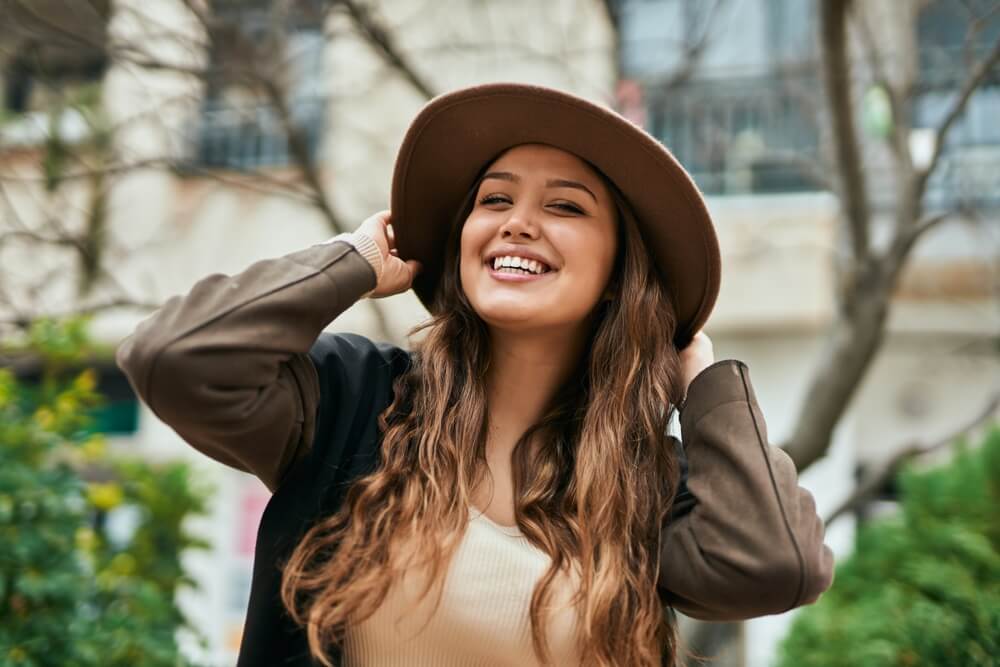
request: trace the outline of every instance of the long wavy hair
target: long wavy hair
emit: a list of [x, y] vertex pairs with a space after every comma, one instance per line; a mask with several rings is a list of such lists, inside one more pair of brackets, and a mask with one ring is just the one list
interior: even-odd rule
[[[577, 642], [586, 665], [673, 666], [677, 653], [677, 632], [657, 590], [661, 540], [679, 480], [679, 465], [667, 432], [672, 410], [681, 397], [680, 364], [674, 343], [675, 309], [648, 254], [628, 202], [608, 178], [590, 164], [607, 185], [615, 202], [619, 243], [610, 284], [615, 296], [596, 305], [583, 357], [572, 376], [553, 397], [542, 418], [521, 436], [512, 453], [516, 522], [529, 541], [551, 557], [551, 564], [532, 590], [530, 617], [534, 652], [544, 665], [552, 660], [545, 640], [546, 610], [556, 578], [574, 569], [580, 581], [572, 599], [577, 615]], [[433, 317], [409, 333], [427, 332], [414, 348], [410, 367], [395, 380], [393, 403], [378, 416], [382, 437], [378, 469], [352, 483], [340, 510], [310, 527], [284, 566], [281, 597], [295, 622], [306, 627], [311, 655], [330, 667], [330, 646], [342, 644], [347, 626], [370, 618], [407, 567], [419, 567], [429, 574], [423, 596], [441, 579], [469, 521], [470, 491], [489, 476], [485, 453], [488, 423], [486, 370], [490, 362], [489, 331], [462, 291], [459, 270], [460, 229], [473, 208], [485, 166], [453, 221]]]

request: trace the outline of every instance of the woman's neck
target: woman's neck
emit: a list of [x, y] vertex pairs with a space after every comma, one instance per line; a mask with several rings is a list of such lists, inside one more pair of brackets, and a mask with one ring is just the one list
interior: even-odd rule
[[566, 332], [553, 333], [543, 332], [530, 334], [492, 331], [491, 336], [491, 358], [486, 380], [490, 430], [489, 448], [496, 454], [507, 456], [522, 434], [542, 417], [550, 401], [562, 385], [572, 374], [580, 360], [585, 341], [583, 335], [566, 336]]

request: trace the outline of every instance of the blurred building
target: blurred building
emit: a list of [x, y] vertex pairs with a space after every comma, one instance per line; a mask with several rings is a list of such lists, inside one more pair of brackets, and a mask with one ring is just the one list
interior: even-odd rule
[[[301, 1], [282, 14], [264, 0], [218, 2], [213, 34], [178, 0], [73, 3], [38, 0], [34, 14], [2, 25], [4, 108], [0, 115], [0, 164], [6, 225], [41, 225], [49, 217], [84, 237], [98, 222], [114, 277], [94, 275], [86, 297], [98, 303], [122, 284], [136, 301], [159, 303], [211, 272], [237, 272], [262, 257], [284, 254], [333, 235], [298, 167], [304, 153], [347, 229], [387, 205], [393, 160], [404, 130], [425, 99], [415, 82], [386, 57], [387, 48], [402, 54], [433, 92], [490, 80], [514, 80], [557, 86], [616, 106], [663, 141], [691, 172], [708, 197], [723, 247], [723, 287], [717, 310], [708, 327], [718, 355], [747, 361], [775, 443], [788, 434], [837, 307], [835, 258], [842, 248], [837, 201], [823, 182], [832, 175], [817, 166], [829, 137], [823, 113], [814, 3], [791, 0], [656, 0], [448, 3], [383, 0], [371, 17], [386, 31], [366, 33], [346, 10], [324, 14], [321, 2]], [[1000, 376], [996, 345], [1000, 321], [996, 301], [1000, 175], [1000, 80], [976, 94], [952, 135], [928, 195], [934, 208], [960, 204], [977, 212], [977, 219], [942, 226], [922, 241], [896, 295], [886, 344], [839, 429], [830, 454], [802, 476], [825, 514], [850, 492], [858, 469], [913, 441], [933, 441], [976, 413]], [[216, 543], [213, 551], [189, 559], [201, 589], [184, 595], [185, 608], [209, 640], [209, 663], [232, 664], [247, 600], [256, 526], [269, 494], [257, 480], [204, 459], [126, 395], [118, 401], [117, 446], [156, 457], [188, 456], [218, 486], [214, 513], [198, 527]], [[911, 110], [915, 156], [966, 73], [960, 53], [964, 31], [951, 3], [940, 2], [922, 15], [915, 36], [905, 30], [903, 2], [865, 2], [866, 11], [883, 13], [878, 44], [891, 64], [914, 63], [922, 76]], [[30, 294], [30, 303], [60, 312], [78, 296], [80, 272], [67, 271], [65, 252], [25, 241], [0, 246], [5, 292]], [[865, 87], [861, 65], [856, 99], [863, 105], [866, 160], [886, 166], [870, 182], [883, 232], [889, 226], [894, 182], [878, 133], [885, 131], [877, 92]], [[788, 621], [788, 614], [747, 623], [730, 664], [766, 666]], [[231, 74], [269, 40], [286, 108], [277, 109], [265, 83]], [[70, 149], [106, 136], [111, 150], [58, 168], [78, 176], [49, 187], [61, 172], [47, 162], [54, 138]], [[390, 334], [398, 340], [425, 314], [411, 293], [383, 300]], [[104, 310], [94, 329], [111, 344], [129, 332], [141, 316], [139, 309]], [[369, 303], [361, 302], [330, 327], [372, 335], [378, 325]], [[841, 555], [850, 549], [854, 524], [849, 516], [832, 527], [828, 539]], [[300, 141], [289, 141], [289, 122]]]
[[[835, 311], [836, 257], [847, 245], [837, 224], [838, 204], [823, 181], [834, 177], [819, 164], [830, 139], [819, 68], [818, 3], [789, 0], [752, 0], [695, 3], [664, 0], [624, 0], [618, 3], [626, 99], [651, 132], [672, 150], [707, 194], [723, 245], [723, 280], [719, 305], [707, 329], [719, 355], [747, 360], [767, 419], [770, 440], [780, 442], [790, 434], [809, 372], [820, 355]], [[934, 442], [980, 413], [1000, 379], [998, 285], [1000, 235], [1000, 78], [995, 71], [954, 127], [924, 200], [929, 211], [959, 208], [975, 212], [976, 217], [940, 226], [921, 240], [894, 298], [886, 342], [838, 429], [830, 454], [803, 474], [803, 483], [815, 493], [821, 515], [829, 512], [847, 496], [860, 469], [884, 460], [904, 445]], [[985, 23], [972, 55], [966, 52], [967, 8], [956, 2], [932, 2], [912, 25], [917, 3], [879, 1], [854, 4], [875, 29], [871, 40], [891, 74], [911, 67], [920, 83], [912, 94], [910, 146], [915, 160], [926, 159], [933, 130], [969, 72], [965, 57], [984, 55], [1000, 36], [1000, 20]], [[873, 243], [886, 240], [897, 194], [891, 159], [881, 135], [889, 121], [878, 88], [866, 84], [872, 74], [863, 42], [853, 43], [855, 89], [865, 161], [873, 167], [868, 185], [876, 215]], [[743, 630], [743, 664], [754, 667], [772, 664], [775, 646], [792, 614], [750, 621]], [[847, 516], [828, 528], [828, 541], [841, 556], [849, 550], [853, 529]]]
[[[615, 76], [615, 41], [601, 2], [511, 0], [502, 4], [383, 1], [374, 12], [358, 2], [375, 32], [360, 31], [358, 18], [343, 9], [328, 14], [318, 1], [215, 0], [216, 19], [206, 26], [178, 0], [124, 0], [114, 3], [33, 0], [29, 3], [1, 3], [3, 110], [0, 114], [0, 166], [5, 210], [0, 230], [39, 229], [90, 238], [96, 223], [113, 276], [90, 276], [88, 290], [79, 289], [85, 273], [74, 252], [30, 238], [9, 238], [0, 248], [4, 293], [16, 303], [0, 306], [0, 315], [43, 310], [62, 312], [76, 304], [105, 303], [123, 286], [133, 300], [155, 304], [189, 289], [195, 281], [213, 272], [235, 273], [261, 258], [283, 254], [329, 238], [336, 232], [314, 203], [300, 168], [303, 148], [346, 230], [387, 206], [393, 160], [405, 130], [426, 96], [384, 56], [386, 38], [435, 92], [491, 80], [513, 80], [555, 86], [612, 104]], [[124, 390], [120, 375], [112, 382], [115, 419], [105, 425], [117, 448], [155, 458], [188, 457], [217, 488], [213, 514], [193, 527], [214, 542], [213, 552], [193, 554], [187, 560], [200, 588], [183, 594], [182, 606], [209, 643], [207, 654], [186, 640], [189, 653], [212, 665], [234, 664], [248, 598], [257, 523], [270, 494], [256, 479], [198, 455]], [[382, 301], [390, 335], [398, 340], [426, 314], [412, 293]], [[140, 309], [105, 309], [93, 323], [96, 335], [114, 345], [144, 316]], [[370, 303], [361, 302], [338, 319], [330, 328], [376, 335]], [[269, 94], [272, 83], [281, 87], [282, 109]], [[68, 160], [50, 165], [55, 144]], [[112, 362], [102, 365], [104, 375], [118, 374]], [[301, 143], [290, 140], [289, 123]]]

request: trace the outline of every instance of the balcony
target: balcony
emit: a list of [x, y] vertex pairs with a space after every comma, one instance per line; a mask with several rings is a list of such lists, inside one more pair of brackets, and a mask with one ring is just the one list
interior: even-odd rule
[[798, 192], [819, 190], [820, 186], [809, 174], [808, 162], [815, 159], [818, 147], [815, 101], [809, 98], [820, 88], [816, 78], [798, 75], [789, 79], [756, 76], [726, 79], [698, 80], [671, 90], [660, 90], [647, 85], [649, 131], [668, 147], [693, 176], [701, 189], [709, 195]]
[[[1000, 78], [995, 77], [979, 89], [968, 102], [965, 112], [952, 127], [942, 151], [940, 161], [928, 183], [925, 203], [928, 208], [940, 210], [958, 207], [979, 209], [1000, 207], [1000, 122]], [[926, 87], [916, 98], [913, 107], [912, 124], [916, 132], [927, 131], [920, 128], [933, 128], [939, 125], [953, 102], [956, 91], [954, 87]]]
[[[645, 88], [649, 131], [672, 151], [707, 195], [770, 194], [819, 191], [825, 188], [815, 175], [819, 164], [823, 86], [816, 74], [697, 79], [679, 88], [663, 90], [650, 83]], [[1000, 118], [1000, 85], [988, 85], [972, 96], [965, 113], [951, 131], [938, 166], [928, 184], [925, 203], [932, 211], [958, 207], [1000, 208], [1000, 127], [994, 119]], [[893, 206], [895, 190], [892, 159], [879, 140], [859, 130], [869, 174], [869, 189], [874, 207], [883, 210]], [[954, 89], [937, 87], [921, 90], [912, 103], [914, 134], [938, 125], [954, 94]]]
[[[229, 101], [207, 100], [203, 105], [200, 115], [185, 130], [186, 155], [184, 162], [188, 169], [227, 169], [250, 171], [293, 164], [295, 160], [290, 150], [287, 132], [273, 106], [261, 103], [236, 103]], [[296, 99], [291, 110], [292, 120], [305, 139], [311, 160], [317, 159], [326, 121], [326, 97], [313, 96]]]

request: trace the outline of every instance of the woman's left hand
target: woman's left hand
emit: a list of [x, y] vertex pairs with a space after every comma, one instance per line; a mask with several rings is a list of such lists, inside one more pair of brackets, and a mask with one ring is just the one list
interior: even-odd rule
[[685, 396], [691, 381], [703, 370], [715, 361], [712, 341], [703, 331], [699, 331], [687, 346], [679, 352]]

